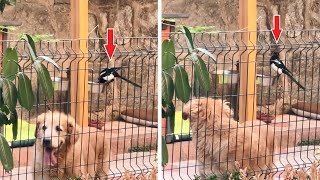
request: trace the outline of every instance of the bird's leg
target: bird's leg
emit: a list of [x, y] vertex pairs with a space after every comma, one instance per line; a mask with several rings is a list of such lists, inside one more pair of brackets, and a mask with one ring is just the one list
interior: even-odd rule
[[102, 92], [106, 92], [105, 89], [106, 91], [107, 84], [103, 84], [102, 88]]
[[273, 80], [272, 85], [273, 85], [277, 82], [278, 84], [279, 79], [281, 74], [277, 74], [277, 77]]

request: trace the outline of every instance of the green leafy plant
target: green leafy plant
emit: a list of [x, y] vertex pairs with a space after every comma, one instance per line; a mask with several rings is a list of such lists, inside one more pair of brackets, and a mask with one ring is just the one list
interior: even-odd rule
[[14, 26], [0, 26], [0, 30], [6, 29], [9, 30], [16, 30], [16, 27]]
[[16, 4], [16, 0], [0, 0], [0, 12], [2, 13], [4, 10], [6, 5], [15, 5]]
[[162, 18], [162, 21], [175, 22], [177, 20], [174, 18]]
[[156, 150], [157, 148], [157, 146], [155, 145], [147, 145], [145, 146], [139, 146], [131, 147], [127, 150], [130, 152], [148, 152], [152, 150]]
[[[193, 27], [187, 26], [187, 27], [191, 33], [204, 33], [202, 32], [211, 33], [216, 33], [219, 32], [214, 30], [214, 26], [197, 26]], [[185, 26], [177, 26], [178, 31], [179, 30], [183, 30]]]
[[298, 146], [302, 146], [315, 145], [320, 145], [320, 140], [318, 139], [315, 139], [311, 140], [304, 140], [299, 143], [298, 142]]
[[[174, 128], [175, 114], [175, 107], [173, 101], [174, 94], [176, 98], [184, 103], [188, 102], [191, 96], [191, 87], [189, 83], [189, 78], [188, 74], [183, 65], [181, 65], [179, 60], [175, 54], [175, 47], [173, 39], [163, 40], [162, 47], [162, 106], [165, 110], [162, 116], [166, 118], [169, 123], [170, 127], [173, 133]], [[191, 61], [194, 67], [194, 76], [195, 81], [199, 83], [202, 88], [206, 91], [208, 91], [210, 87], [210, 82], [209, 73], [206, 66], [204, 60], [200, 57], [198, 53], [201, 52], [207, 55], [212, 60], [216, 63], [216, 59], [208, 50], [201, 48], [195, 48], [194, 45], [191, 33], [187, 27], [183, 27], [182, 32], [184, 35], [188, 49], [188, 55], [184, 60]], [[168, 154], [166, 144], [163, 138], [162, 153], [162, 164], [165, 165], [168, 161]]]
[[241, 175], [239, 170], [234, 170], [231, 172], [226, 172], [222, 174], [222, 179], [225, 180], [230, 180], [228, 179], [237, 180], [241, 180]]
[[214, 174], [215, 175], [211, 175], [209, 178], [209, 180], [218, 180], [218, 176]]
[[38, 42], [44, 40], [52, 40], [53, 36], [53, 34], [35, 34], [37, 35], [33, 35], [32, 38], [34, 41], [34, 42]]
[[[32, 88], [31, 81], [19, 64], [18, 59], [18, 54], [16, 48], [7, 48], [4, 53], [2, 61], [3, 63], [3, 67], [0, 79], [0, 126], [7, 125], [12, 125], [13, 139], [15, 140], [17, 137], [18, 121], [18, 117], [16, 109], [17, 102], [24, 108], [30, 111], [33, 107], [34, 101], [34, 97]], [[26, 34], [21, 35], [21, 40], [26, 41], [28, 47], [28, 51], [31, 58], [31, 63], [25, 67], [31, 66], [35, 69], [38, 74], [38, 78], [37, 80], [41, 87], [44, 92], [45, 96], [50, 99], [53, 95], [53, 83], [50, 77], [49, 73], [47, 69], [42, 63], [42, 61], [46, 61], [52, 64], [59, 70], [59, 66], [50, 58], [45, 56], [37, 56], [35, 45], [33, 38]], [[6, 172], [10, 172], [14, 168], [12, 154], [8, 143], [2, 134], [0, 134], [0, 160]], [[12, 82], [17, 79], [17, 86]]]

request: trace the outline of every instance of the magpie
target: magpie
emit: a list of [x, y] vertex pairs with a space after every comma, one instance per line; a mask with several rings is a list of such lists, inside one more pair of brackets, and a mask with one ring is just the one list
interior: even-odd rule
[[279, 57], [279, 53], [274, 51], [270, 59], [270, 64], [273, 71], [277, 72], [277, 79], [279, 78], [281, 74], [285, 74], [294, 82], [302, 89], [305, 90], [305, 87], [304, 87], [295, 79], [294, 78], [292, 73], [291, 73], [280, 59]]
[[107, 83], [107, 84], [113, 81], [116, 77], [126, 81], [127, 82], [137, 87], [141, 88], [141, 86], [121, 76], [117, 71], [124, 68], [120, 67], [115, 67], [113, 68], [107, 68], [101, 71], [100, 74], [99, 78], [98, 79], [98, 83]]

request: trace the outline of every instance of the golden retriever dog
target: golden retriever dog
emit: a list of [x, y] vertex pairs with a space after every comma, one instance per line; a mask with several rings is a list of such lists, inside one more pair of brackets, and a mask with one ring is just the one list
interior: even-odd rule
[[254, 121], [238, 124], [232, 117], [233, 111], [229, 108], [228, 103], [220, 99], [215, 99], [209, 98], [207, 99], [194, 99], [184, 106], [183, 113], [183, 119], [190, 119], [193, 135], [192, 140], [196, 147], [198, 168], [200, 175], [204, 179], [213, 174], [220, 175], [225, 172], [235, 170], [235, 161], [239, 162], [242, 168], [247, 168], [247, 173], [268, 173], [274, 167], [275, 155], [278, 150], [278, 144], [276, 141], [272, 127], [268, 126], [264, 123], [260, 121]]
[[35, 174], [34, 179], [61, 179], [74, 178], [91, 179], [101, 177], [106, 177], [109, 170], [110, 156], [110, 141], [107, 141], [103, 131], [95, 129], [85, 132], [75, 123], [75, 119], [65, 114], [58, 112], [47, 112], [40, 115], [37, 122], [35, 134], [36, 140], [34, 158], [34, 165], [33, 165]]

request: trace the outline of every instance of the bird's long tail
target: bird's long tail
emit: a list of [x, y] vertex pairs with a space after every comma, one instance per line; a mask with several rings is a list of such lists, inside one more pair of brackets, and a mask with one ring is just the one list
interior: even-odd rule
[[304, 90], [305, 90], [305, 87], [302, 86], [290, 73], [286, 73], [287, 77], [288, 75], [290, 79], [298, 85], [298, 87], [299, 87]]
[[136, 83], [129, 80], [123, 77], [117, 73], [116, 72], [115, 77], [118, 77], [122, 79], [123, 80], [124, 80], [129, 83], [137, 87], [142, 88], [142, 86], [137, 84]]

